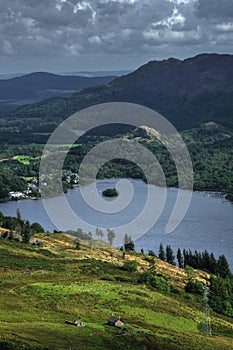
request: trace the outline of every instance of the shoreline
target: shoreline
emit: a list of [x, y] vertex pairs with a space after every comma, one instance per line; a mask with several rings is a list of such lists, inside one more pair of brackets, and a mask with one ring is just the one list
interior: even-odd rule
[[[212, 194], [221, 196], [225, 201], [230, 203], [233, 204], [233, 203], [230, 199], [226, 198], [229, 194], [229, 193], [216, 190], [217, 189], [190, 189], [180, 188], [181, 189], [179, 190], [187, 191], [191, 191], [194, 193]], [[31, 197], [29, 196], [25, 198], [11, 199], [8, 198], [4, 199], [0, 199], [0, 203], [13, 202], [11, 201], [15, 202], [23, 200], [37, 200], [44, 199], [40, 196], [41, 197]], [[73, 187], [68, 188], [67, 191], [56, 195], [52, 197], [47, 197], [50, 198], [54, 198], [59, 196], [65, 194], [71, 190], [73, 190], [79, 187], [86, 186], [90, 185], [89, 184], [89, 183], [86, 185], [74, 184]], [[120, 181], [120, 179], [125, 179], [139, 181], [146, 183], [143, 179], [137, 178], [139, 179], [129, 178], [119, 178]], [[109, 181], [118, 179], [118, 178], [106, 178], [104, 179], [99, 179], [95, 181]], [[172, 187], [165, 187], [168, 189], [174, 189], [178, 190], [179, 188], [171, 186]], [[152, 185], [157, 186], [159, 185], [153, 184], [149, 184]], [[203, 197], [209, 197], [204, 195], [203, 195]]]

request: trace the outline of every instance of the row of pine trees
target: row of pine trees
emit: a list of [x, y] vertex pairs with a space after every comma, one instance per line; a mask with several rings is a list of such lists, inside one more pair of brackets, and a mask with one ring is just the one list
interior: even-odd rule
[[[171, 246], [167, 245], [165, 250], [161, 242], [159, 249], [159, 258], [175, 266], [175, 257], [177, 260], [179, 268], [186, 268], [190, 267], [194, 269], [198, 269], [206, 271], [211, 274], [209, 286], [210, 294], [209, 293], [210, 305], [216, 312], [224, 314], [228, 316], [233, 316], [233, 276], [230, 270], [229, 265], [225, 256], [221, 254], [217, 260], [213, 253], [208, 253], [208, 251], [200, 252], [195, 250], [194, 254], [191, 250], [182, 250], [178, 247], [176, 258]], [[186, 292], [188, 289], [188, 285], [191, 289], [199, 287], [199, 293], [202, 289], [199, 281], [196, 281], [191, 278], [186, 287]]]
[[231, 275], [229, 265], [225, 256], [221, 254], [217, 260], [213, 253], [209, 253], [206, 249], [204, 252], [198, 252], [196, 249], [194, 253], [190, 250], [185, 250], [181, 251], [178, 247], [176, 257], [170, 245], [167, 245], [165, 250], [162, 243], [160, 243], [159, 249], [159, 253], [158, 257], [163, 261], [165, 261], [175, 266], [176, 264], [176, 258], [177, 260], [179, 268], [185, 268], [187, 265], [195, 269], [198, 269], [206, 271], [212, 274], [217, 275], [223, 278], [227, 277]]

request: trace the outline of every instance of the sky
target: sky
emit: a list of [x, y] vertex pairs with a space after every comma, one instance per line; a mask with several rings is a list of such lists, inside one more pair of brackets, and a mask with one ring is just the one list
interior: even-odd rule
[[182, 59], [206, 52], [233, 53], [233, 0], [0, 0], [0, 73], [14, 73], [40, 71], [61, 72], [135, 69], [151, 60], [159, 60], [174, 57]]

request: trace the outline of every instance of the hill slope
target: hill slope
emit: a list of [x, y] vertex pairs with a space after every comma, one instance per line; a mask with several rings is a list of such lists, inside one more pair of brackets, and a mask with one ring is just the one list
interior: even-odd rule
[[[158, 349], [179, 350], [201, 349], [205, 350], [233, 349], [231, 336], [233, 327], [232, 319], [211, 312], [213, 337], [204, 337], [201, 332], [202, 314], [202, 296], [198, 297], [184, 293], [182, 289], [188, 277], [184, 271], [156, 259], [156, 271], [165, 275], [173, 286], [170, 292], [163, 292], [156, 288], [149, 287], [139, 281], [140, 275], [150, 269], [150, 264], [145, 260], [146, 256], [141, 254], [131, 253], [126, 254], [126, 260], [122, 260], [122, 252], [106, 246], [101, 249], [96, 247], [91, 249], [81, 245], [81, 250], [76, 250], [73, 240], [64, 235], [57, 234], [53, 235], [38, 235], [37, 239], [44, 243], [43, 248], [1, 239], [0, 258], [1, 273], [0, 306], [1, 310], [0, 321], [0, 343], [1, 349], [18, 350], [22, 349], [33, 350], [95, 349], [99, 350], [142, 349], [149, 350]], [[108, 326], [107, 321], [110, 315], [120, 316], [125, 323], [124, 329], [119, 329]], [[138, 262], [138, 272], [131, 272], [121, 269], [124, 262], [133, 260]], [[76, 327], [65, 324], [65, 320], [72, 321], [79, 318], [85, 323], [85, 327]], [[197, 272], [198, 278], [203, 279], [207, 278], [207, 274]]]
[[0, 99], [2, 106], [6, 108], [15, 107], [28, 101], [33, 102], [56, 96], [67, 96], [73, 93], [86, 88], [106, 84], [113, 80], [114, 76], [91, 77], [73, 76], [70, 75], [64, 76], [43, 72], [37, 72], [5, 80], [0, 80]]
[[227, 127], [233, 128], [233, 55], [203, 54], [183, 61], [174, 59], [170, 59], [162, 61], [152, 61], [132, 73], [117, 79], [105, 86], [91, 88], [81, 91], [69, 98], [59, 98], [53, 99], [32, 105], [23, 107], [12, 113], [3, 119], [10, 121], [10, 125], [19, 128], [19, 132], [25, 130], [25, 124], [22, 129], [19, 120], [23, 119], [28, 120], [27, 126], [31, 125], [33, 121], [40, 122], [44, 124], [43, 132], [51, 132], [51, 120], [54, 123], [53, 128], [62, 120], [77, 111], [86, 107], [100, 103], [115, 101], [130, 102], [141, 104], [152, 108], [163, 114], [167, 118], [179, 129], [189, 129], [197, 126], [204, 122], [213, 121]]

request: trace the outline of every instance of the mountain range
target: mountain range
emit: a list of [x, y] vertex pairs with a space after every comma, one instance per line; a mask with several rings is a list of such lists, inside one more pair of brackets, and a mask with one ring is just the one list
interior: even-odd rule
[[80, 71], [70, 72], [60, 73], [60, 75], [70, 75], [74, 76], [91, 77], [98, 77], [113, 76], [118, 77], [129, 74], [130, 73], [134, 71], [132, 70], [115, 70], [111, 71], [107, 70], [105, 71]]
[[[24, 106], [7, 114], [2, 114], [2, 127], [9, 129], [11, 133], [17, 132], [18, 138], [23, 136], [26, 132], [28, 136], [33, 133], [45, 135], [51, 133], [60, 122], [72, 114], [86, 107], [96, 104], [115, 101], [120, 102], [130, 102], [140, 104], [156, 110], [169, 120], [179, 130], [184, 130], [196, 127], [203, 123], [211, 121], [233, 129], [233, 55], [207, 54], [202, 54], [195, 57], [183, 60], [171, 58], [167, 60], [149, 62], [134, 72], [107, 82], [108, 84], [85, 89], [76, 93], [70, 97], [57, 97], [33, 104]], [[25, 89], [31, 88], [31, 75], [24, 78]], [[61, 81], [62, 77], [57, 77], [52, 75], [50, 80]], [[37, 86], [38, 90], [43, 90], [43, 79]], [[74, 88], [76, 79], [81, 77], [75, 77], [70, 88]]]

